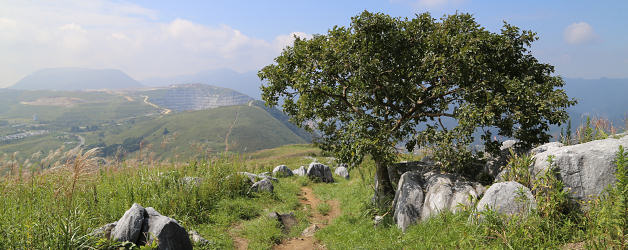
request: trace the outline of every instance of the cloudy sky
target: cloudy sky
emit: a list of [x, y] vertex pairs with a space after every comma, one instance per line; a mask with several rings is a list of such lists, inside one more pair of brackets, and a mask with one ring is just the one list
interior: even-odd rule
[[354, 1], [334, 0], [244, 1], [238, 0], [208, 1], [163, 1], [149, 0], [127, 1], [91, 0], [53, 0], [48, 1], [0, 0], [0, 87], [9, 86], [28, 74], [43, 68], [60, 67], [113, 68], [122, 70], [139, 80], [151, 77], [161, 77], [193, 73], [205, 70], [227, 68], [241, 72], [258, 70], [262, 66], [271, 63], [285, 45], [291, 43], [292, 34], [303, 36], [325, 32], [334, 25], [348, 25], [350, 18], [364, 10], [382, 12], [395, 16], [413, 17], [415, 13], [428, 11], [438, 17], [458, 11], [473, 13], [478, 22], [492, 31], [498, 31], [504, 21], [537, 32], [540, 38], [533, 46], [533, 53], [541, 60], [555, 65], [559, 74], [565, 77], [592, 78], [628, 78], [628, 1], [595, 1], [573, 0], [536, 1], [424, 0], [358, 0]]

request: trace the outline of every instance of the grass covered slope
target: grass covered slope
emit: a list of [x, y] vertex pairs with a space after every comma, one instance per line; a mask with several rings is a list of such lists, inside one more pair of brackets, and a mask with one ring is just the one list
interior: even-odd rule
[[178, 113], [136, 123], [131, 127], [117, 134], [105, 134], [105, 143], [109, 145], [123, 142], [125, 138], [142, 137], [146, 143], [152, 145], [150, 150], [161, 158], [178, 156], [185, 158], [208, 152], [219, 152], [223, 151], [248, 152], [277, 147], [283, 145], [308, 143], [306, 139], [296, 134], [283, 123], [258, 106], [239, 105], [241, 106], [228, 106], [205, 110]]

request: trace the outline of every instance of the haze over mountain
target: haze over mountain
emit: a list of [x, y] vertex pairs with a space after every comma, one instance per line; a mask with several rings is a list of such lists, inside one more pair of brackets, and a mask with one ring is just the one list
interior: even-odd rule
[[261, 92], [260, 87], [262, 83], [258, 77], [256, 71], [250, 71], [241, 73], [228, 69], [219, 69], [215, 70], [209, 70], [203, 71], [193, 74], [173, 76], [174, 77], [159, 77], [149, 78], [142, 81], [143, 84], [149, 86], [163, 86], [176, 84], [201, 83], [224, 88], [229, 88], [257, 99], [261, 99]]
[[578, 104], [572, 107], [568, 110], [575, 125], [579, 124], [582, 117], [587, 115], [607, 118], [612, 121], [615, 125], [624, 126], [624, 119], [628, 119], [628, 79], [611, 79], [607, 78], [593, 79], [587, 79], [565, 78], [566, 84], [564, 88], [568, 96], [578, 100]]
[[143, 87], [140, 83], [121, 71], [116, 69], [98, 69], [76, 68], [50, 68], [40, 70], [28, 75], [10, 87], [14, 89], [33, 90], [75, 90], [98, 89], [121, 89]]

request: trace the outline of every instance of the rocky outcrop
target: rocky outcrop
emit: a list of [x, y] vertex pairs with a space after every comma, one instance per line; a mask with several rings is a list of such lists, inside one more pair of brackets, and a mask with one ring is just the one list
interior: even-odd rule
[[334, 173], [339, 176], [343, 178], [348, 179], [350, 178], [348, 169], [346, 165], [347, 164], [341, 164], [340, 166], [335, 169]]
[[272, 175], [276, 177], [286, 177], [293, 176], [293, 172], [285, 165], [279, 165], [273, 169]]
[[426, 173], [430, 171], [436, 170], [437, 168], [434, 162], [430, 158], [426, 157], [419, 161], [408, 161], [396, 163], [392, 165], [387, 168], [389, 176], [390, 181], [395, 188], [398, 188], [395, 186], [399, 183], [401, 175], [407, 172], [412, 171], [419, 171], [422, 173]]
[[135, 202], [130, 209], [126, 211], [122, 217], [116, 222], [108, 224], [94, 231], [92, 235], [123, 242], [127, 241], [139, 245], [151, 244], [153, 241], [157, 241], [159, 249], [167, 250], [172, 249], [192, 249], [192, 245], [185, 229], [175, 220], [169, 217], [162, 215], [151, 207], [145, 208]]
[[329, 167], [320, 163], [314, 162], [312, 162], [308, 167], [306, 175], [311, 179], [315, 181], [320, 181], [328, 183], [334, 182], [331, 171]]
[[499, 214], [511, 216], [514, 215], [526, 216], [531, 210], [536, 208], [536, 202], [533, 195], [528, 188], [514, 181], [510, 181], [508, 182], [502, 182], [493, 184], [486, 192], [482, 198], [478, 203], [476, 207], [476, 214], [473, 216], [478, 216], [481, 220], [483, 217], [482, 212], [483, 212], [489, 209]]
[[293, 170], [293, 173], [296, 175], [301, 176], [305, 176], [307, 173], [307, 169], [303, 166], [301, 166], [297, 169]]
[[269, 178], [266, 178], [254, 183], [251, 187], [249, 192], [267, 192], [271, 193], [274, 191], [274, 187], [271, 180]]
[[483, 186], [478, 183], [470, 182], [459, 176], [448, 174], [441, 174], [434, 172], [423, 173], [422, 171], [417, 170], [407, 172], [402, 175], [398, 184], [393, 205], [394, 210], [393, 219], [399, 228], [405, 231], [407, 227], [415, 223], [420, 220], [425, 220], [444, 211], [448, 211], [457, 212], [463, 206], [472, 206], [474, 201], [483, 193]]
[[553, 156], [552, 166], [556, 168], [558, 175], [568, 190], [571, 198], [577, 200], [587, 200], [600, 195], [603, 190], [616, 181], [614, 174], [617, 168], [615, 164], [616, 154], [620, 145], [628, 148], [628, 136], [624, 135], [620, 139], [612, 138], [593, 141], [586, 143], [569, 146], [560, 146], [563, 144], [552, 143], [543, 145], [532, 150], [532, 152], [537, 152], [534, 156], [535, 162], [531, 169], [533, 176], [538, 177], [542, 175], [551, 166], [547, 160], [549, 156]]

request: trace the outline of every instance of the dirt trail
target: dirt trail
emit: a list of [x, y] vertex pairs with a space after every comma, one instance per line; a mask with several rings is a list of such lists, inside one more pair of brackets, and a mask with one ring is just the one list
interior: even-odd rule
[[[332, 220], [340, 215], [339, 201], [335, 200], [331, 200], [324, 202], [317, 198], [310, 187], [301, 187], [301, 197], [300, 201], [303, 206], [309, 206], [312, 212], [311, 224], [316, 224], [320, 229], [328, 225]], [[301, 235], [301, 236], [283, 241], [282, 243], [273, 247], [274, 250], [289, 249], [326, 249], [326, 247], [317, 242], [313, 236], [314, 235]], [[327, 215], [323, 215], [318, 212], [317, 207], [323, 203], [327, 203], [331, 207]]]
[[242, 224], [238, 224], [232, 228], [229, 232], [230, 235], [233, 240], [234, 246], [235, 249], [240, 250], [244, 250], [248, 249], [248, 240], [239, 236], [237, 232], [238, 231], [240, 231], [242, 227]]

